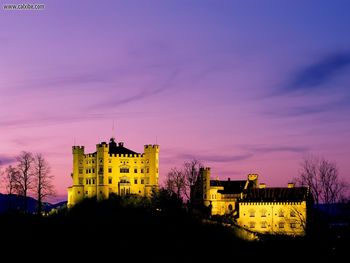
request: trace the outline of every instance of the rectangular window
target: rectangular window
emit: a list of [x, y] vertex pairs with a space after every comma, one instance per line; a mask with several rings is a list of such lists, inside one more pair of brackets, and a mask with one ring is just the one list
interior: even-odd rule
[[92, 184], [95, 184], [95, 179], [92, 179]]
[[137, 184], [137, 179], [135, 177], [134, 182], [134, 184]]
[[279, 211], [279, 217], [284, 217], [284, 211], [280, 210], [282, 211]]
[[134, 168], [134, 173], [137, 173], [137, 168]]
[[91, 169], [89, 169], [89, 173], [91, 173]]
[[79, 185], [82, 185], [83, 183], [83, 178], [79, 178]]
[[255, 228], [255, 222], [250, 222], [249, 225], [250, 228]]
[[261, 213], [261, 217], [266, 217], [266, 211], [264, 209]]
[[141, 172], [142, 173], [144, 173], [144, 169], [142, 167]]
[[293, 222], [291, 223], [290, 224], [291, 229], [292, 228], [296, 228], [296, 224], [297, 223]]
[[147, 168], [147, 173], [149, 173], [149, 168]]
[[284, 228], [284, 222], [281, 222], [278, 224], [279, 228]]
[[86, 191], [85, 194], [88, 195], [88, 191]]
[[83, 174], [83, 169], [79, 169], [79, 174]]
[[92, 169], [92, 173], [95, 173], [95, 169], [93, 167]]
[[291, 212], [290, 210], [290, 217], [296, 217], [296, 213], [293, 209]]
[[86, 184], [88, 184], [88, 179], [86, 179]]
[[108, 181], [109, 184], [112, 184], [112, 178], [109, 178]]
[[129, 168], [120, 168], [120, 173], [129, 173]]
[[88, 173], [88, 169], [86, 169], [86, 175]]
[[108, 173], [112, 173], [112, 168], [108, 168]]
[[99, 176], [99, 184], [103, 184], [103, 176]]
[[251, 210], [250, 212], [249, 210], [249, 216], [251, 217], [255, 217], [255, 211]]
[[141, 184], [144, 184], [144, 179], [141, 179]]
[[265, 222], [261, 222], [261, 228], [267, 228], [267, 223]]

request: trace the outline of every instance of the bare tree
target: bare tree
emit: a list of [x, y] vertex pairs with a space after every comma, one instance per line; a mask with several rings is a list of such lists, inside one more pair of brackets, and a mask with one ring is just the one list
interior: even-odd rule
[[190, 161], [184, 162], [183, 170], [185, 179], [185, 185], [186, 189], [185, 189], [184, 193], [187, 199], [189, 200], [191, 195], [191, 191], [198, 178], [200, 174], [200, 168], [203, 167], [202, 163], [199, 161], [195, 159], [193, 159]]
[[18, 189], [17, 182], [19, 175], [19, 171], [14, 167], [10, 165], [9, 165], [3, 174], [4, 177], [3, 178], [6, 190], [7, 193], [11, 195], [12, 194]]
[[347, 188], [347, 184], [339, 178], [339, 172], [336, 163], [328, 161], [323, 158], [319, 158], [314, 156], [309, 156], [304, 159], [301, 165], [301, 171], [298, 178], [296, 180], [297, 183], [304, 186], [308, 186], [316, 204], [323, 203], [335, 203], [343, 200]]
[[51, 169], [49, 164], [42, 154], [41, 155], [40, 153], [35, 155], [34, 160], [34, 191], [35, 189], [38, 204], [37, 207], [37, 214], [41, 216], [42, 208], [42, 204], [43, 202], [46, 198], [55, 194], [54, 187], [52, 183], [53, 177], [51, 173]]
[[182, 197], [186, 189], [185, 179], [184, 172], [181, 170], [175, 167], [173, 168], [172, 168], [170, 172], [168, 172], [165, 183], [165, 188], [169, 193], [173, 193], [178, 197], [176, 198], [182, 199]]
[[16, 178], [16, 192], [20, 195], [24, 197], [24, 209], [26, 213], [27, 211], [27, 195], [29, 190], [32, 189], [33, 179], [33, 166], [34, 158], [32, 153], [24, 151], [22, 151], [19, 156], [15, 157], [18, 163], [17, 165], [18, 175]]

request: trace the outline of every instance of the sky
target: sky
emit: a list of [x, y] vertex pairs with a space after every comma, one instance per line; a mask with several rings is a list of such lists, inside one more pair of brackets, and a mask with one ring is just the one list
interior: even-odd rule
[[160, 182], [170, 169], [194, 158], [211, 168], [213, 178], [237, 180], [245, 179], [248, 173], [258, 173], [260, 182], [273, 186], [284, 186], [299, 174], [302, 159], [311, 154], [321, 156], [336, 163], [342, 178], [350, 181], [350, 33], [350, 1], [250, 1], [201, 0], [117, 1], [38, 1], [46, 5], [43, 10], [4, 10], [4, 4], [22, 2], [7, 0], [0, 0], [0, 159], [2, 170], [14, 162], [14, 157], [24, 150], [43, 154], [51, 165], [58, 200], [66, 200], [66, 188], [72, 184], [70, 175], [72, 168], [72, 145], [84, 145], [87, 152], [94, 152], [96, 144], [113, 136], [127, 147], [141, 153], [145, 144], [160, 144]]

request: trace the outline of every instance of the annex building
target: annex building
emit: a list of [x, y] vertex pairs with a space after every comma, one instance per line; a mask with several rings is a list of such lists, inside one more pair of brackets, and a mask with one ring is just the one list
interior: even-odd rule
[[85, 153], [84, 146], [72, 146], [73, 160], [73, 170], [72, 175], [73, 185], [68, 188], [68, 206], [69, 208], [85, 198], [90, 198], [95, 197], [99, 200], [108, 198], [110, 194], [114, 194], [122, 196], [132, 194], [144, 196], [150, 196], [153, 190], [158, 189], [159, 165], [159, 145], [144, 145], [144, 153], [139, 153], [131, 150], [125, 147], [123, 142], [117, 143], [115, 139], [111, 138], [109, 143], [103, 142], [96, 145], [96, 151], [92, 153]]
[[192, 190], [193, 195], [191, 197], [193, 205], [198, 208], [209, 208], [211, 215], [231, 215], [239, 226], [254, 232], [269, 234], [304, 235], [305, 233], [309, 205], [311, 201], [311, 196], [307, 187], [295, 187], [294, 184], [289, 183], [287, 187], [273, 187], [269, 188], [264, 184], [258, 184], [258, 174], [249, 174], [246, 180], [212, 180], [210, 168], [201, 168], [199, 177]]

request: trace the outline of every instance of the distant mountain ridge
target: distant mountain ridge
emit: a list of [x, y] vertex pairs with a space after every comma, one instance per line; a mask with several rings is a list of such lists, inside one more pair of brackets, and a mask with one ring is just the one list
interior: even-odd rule
[[[22, 196], [17, 195], [13, 194], [1, 194], [0, 192], [0, 214], [6, 213], [8, 212], [23, 211], [27, 204], [27, 212], [30, 213], [35, 213], [37, 208], [37, 200], [31, 197], [27, 197], [25, 198]], [[47, 202], [43, 202], [43, 210], [44, 212], [48, 212], [52, 209], [64, 206], [66, 205], [67, 201], [64, 201], [53, 204]]]

